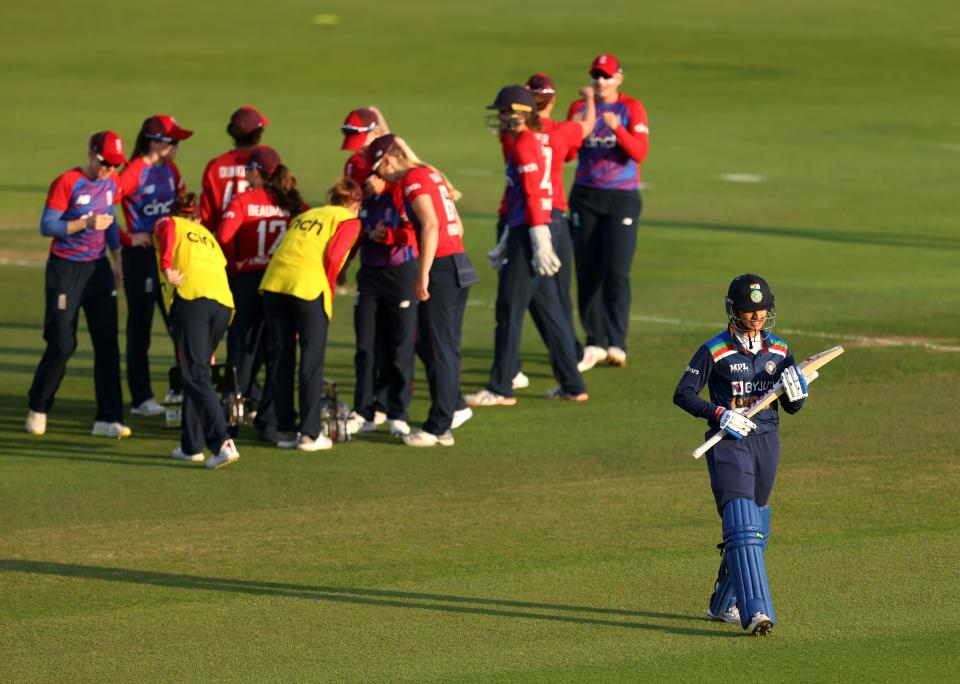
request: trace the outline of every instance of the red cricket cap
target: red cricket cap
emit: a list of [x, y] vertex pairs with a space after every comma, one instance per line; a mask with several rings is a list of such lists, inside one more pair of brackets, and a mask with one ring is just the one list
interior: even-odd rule
[[387, 134], [376, 139], [370, 144], [366, 151], [366, 157], [369, 173], [375, 172], [381, 161], [384, 156], [394, 143], [396, 137], [392, 134]]
[[543, 73], [538, 73], [531, 76], [526, 83], [526, 88], [533, 92], [543, 94], [556, 94], [556, 92], [552, 79], [547, 75]]
[[368, 108], [361, 108], [350, 112], [341, 126], [341, 130], [345, 136], [341, 149], [345, 150], [358, 151], [365, 143], [367, 134], [378, 127], [378, 120], [374, 111]]
[[99, 161], [106, 164], [116, 166], [126, 163], [128, 161], [124, 154], [124, 145], [120, 136], [111, 130], [96, 133], [90, 138], [89, 147]]
[[230, 121], [230, 128], [241, 136], [247, 136], [259, 129], [264, 128], [268, 125], [268, 119], [251, 106], [244, 106], [235, 111], [232, 115]]
[[606, 77], [611, 77], [617, 74], [622, 74], [622, 68], [617, 58], [610, 53], [604, 53], [595, 58], [590, 69], [590, 73], [599, 72], [603, 73]]
[[272, 175], [278, 166], [282, 164], [281, 156], [271, 147], [267, 146], [257, 146], [253, 150], [246, 166], [259, 169], [264, 177], [268, 177]]
[[366, 181], [372, 174], [368, 160], [367, 155], [357, 155], [356, 158], [351, 158], [349, 165], [347, 176], [362, 187]]
[[175, 118], [168, 115], [155, 115], [145, 120], [141, 130], [149, 139], [160, 140], [168, 142], [184, 140], [192, 136], [193, 131], [181, 128]]

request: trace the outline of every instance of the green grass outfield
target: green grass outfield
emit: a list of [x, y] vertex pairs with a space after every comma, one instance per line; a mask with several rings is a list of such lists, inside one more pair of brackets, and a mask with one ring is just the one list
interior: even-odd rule
[[[953, 2], [749, 1], [722, 3], [406, 2], [275, 0], [253, 9], [225, 2], [107, 3], [89, 6], [55, 0], [0, 8], [0, 124], [4, 133], [0, 171], [0, 680], [7, 681], [849, 681], [944, 681], [956, 678], [960, 632], [960, 481], [957, 391], [960, 386], [960, 255], [956, 195], [960, 153], [956, 64], [960, 63], [960, 11]], [[349, 108], [377, 103], [396, 132], [461, 187], [468, 245], [483, 279], [471, 293], [464, 337], [464, 389], [483, 386], [491, 359], [495, 277], [485, 266], [501, 184], [499, 147], [483, 128], [484, 108], [500, 86], [545, 69], [556, 78], [563, 112], [597, 52], [618, 54], [626, 69], [625, 91], [645, 101], [653, 130], [635, 275], [629, 368], [589, 371], [590, 403], [559, 406], [540, 398], [551, 383], [545, 351], [532, 333], [524, 341], [524, 364], [532, 383], [515, 409], [480, 409], [451, 449], [409, 450], [380, 434], [310, 456], [256, 446], [244, 432], [239, 464], [213, 473], [168, 458], [177, 436], [148, 419], [130, 418], [135, 438], [120, 443], [92, 439], [92, 353], [84, 331], [42, 440], [24, 434], [25, 395], [40, 354], [44, 241], [35, 228], [47, 186], [58, 172], [82, 162], [88, 134], [113, 127], [132, 145], [139, 123], [151, 113], [171, 113], [197, 134], [182, 145], [178, 163], [194, 189], [206, 160], [227, 148], [226, 120], [235, 107], [253, 103], [271, 119], [264, 141], [279, 148], [310, 200], [318, 200], [343, 164], [338, 125]], [[695, 348], [723, 325], [722, 298], [731, 276], [750, 270], [764, 274], [776, 289], [779, 332], [800, 357], [843, 342], [848, 352], [824, 370], [803, 413], [785, 419], [768, 566], [780, 623], [763, 642], [702, 618], [716, 569], [719, 526], [703, 464], [690, 458], [703, 427], [670, 404], [674, 385]], [[327, 373], [348, 387], [352, 376], [350, 298], [336, 301]], [[153, 371], [159, 388], [172, 350], [157, 326]], [[762, 176], [760, 183], [724, 182], [730, 173]], [[413, 417], [426, 413], [420, 375]], [[338, 24], [317, 24], [315, 15], [336, 15]]]

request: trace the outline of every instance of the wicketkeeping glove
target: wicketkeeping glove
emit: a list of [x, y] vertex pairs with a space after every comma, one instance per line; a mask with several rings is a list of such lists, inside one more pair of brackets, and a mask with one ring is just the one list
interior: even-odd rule
[[780, 379], [787, 397], [790, 402], [795, 402], [808, 397], [808, 384], [801, 368], [797, 364], [785, 369], [782, 373]]
[[508, 225], [503, 232], [500, 241], [493, 249], [486, 253], [486, 257], [490, 266], [496, 270], [500, 270], [506, 261], [506, 245], [510, 229]]
[[532, 246], [532, 258], [531, 263], [535, 271], [542, 276], [551, 276], [557, 273], [561, 267], [561, 263], [554, 249], [548, 225], [537, 225], [530, 228], [530, 235]]
[[737, 439], [741, 439], [758, 426], [737, 410], [725, 410], [721, 415], [719, 423], [721, 428]]

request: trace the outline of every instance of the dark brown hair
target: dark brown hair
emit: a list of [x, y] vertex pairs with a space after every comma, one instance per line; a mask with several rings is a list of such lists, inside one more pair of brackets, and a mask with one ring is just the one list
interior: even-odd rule
[[331, 205], [342, 206], [346, 206], [352, 203], [361, 202], [363, 197], [361, 188], [356, 182], [346, 176], [338, 180], [329, 190], [327, 194], [327, 203]]
[[540, 112], [553, 101], [557, 98], [555, 93], [546, 93], [534, 92], [534, 94], [536, 105], [536, 111]]
[[263, 175], [264, 183], [264, 189], [275, 203], [293, 216], [301, 212], [304, 203], [297, 187], [296, 179], [285, 165], [279, 164], [270, 176]]
[[173, 208], [173, 213], [181, 217], [191, 219], [195, 218], [198, 214], [199, 204], [199, 199], [197, 194], [193, 192], [180, 193], [176, 198]]

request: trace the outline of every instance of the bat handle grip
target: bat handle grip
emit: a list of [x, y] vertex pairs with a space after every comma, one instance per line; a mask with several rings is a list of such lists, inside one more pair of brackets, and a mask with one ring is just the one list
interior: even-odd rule
[[714, 446], [723, 438], [724, 431], [720, 430], [713, 435], [713, 436], [692, 452], [693, 458], [698, 459], [701, 457]]

